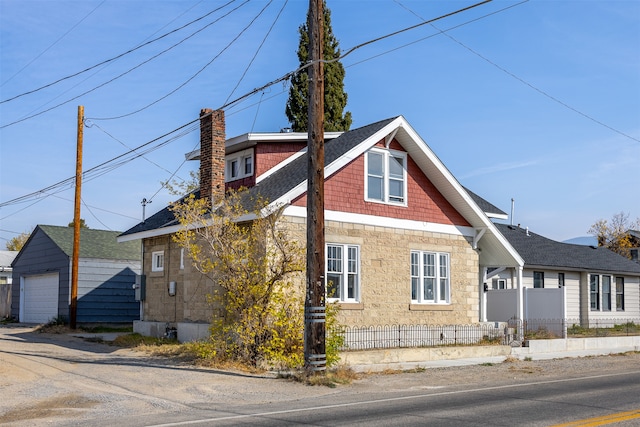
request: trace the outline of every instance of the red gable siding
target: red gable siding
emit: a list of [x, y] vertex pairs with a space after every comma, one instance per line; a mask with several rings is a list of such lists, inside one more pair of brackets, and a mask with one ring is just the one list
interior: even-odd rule
[[280, 143], [271, 142], [267, 143], [258, 143], [255, 149], [255, 168], [257, 176], [261, 175], [279, 163], [285, 160], [292, 155], [296, 153], [306, 146], [306, 142], [286, 142]]
[[[451, 205], [423, 173], [414, 161], [409, 157], [407, 164], [408, 171], [407, 178], [407, 207], [403, 207], [365, 201], [364, 190], [365, 170], [364, 154], [356, 159], [327, 179], [325, 183], [325, 209], [329, 210], [420, 221], [451, 225], [466, 226], [471, 226]], [[296, 206], [306, 206], [306, 193], [292, 202]], [[399, 151], [405, 151], [394, 141], [390, 148]]]

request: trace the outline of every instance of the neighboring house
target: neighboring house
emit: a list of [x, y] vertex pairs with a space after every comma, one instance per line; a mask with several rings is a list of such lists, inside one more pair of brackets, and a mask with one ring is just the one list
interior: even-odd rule
[[[497, 218], [507, 219], [505, 213], [463, 188], [404, 118], [399, 116], [346, 132], [325, 135], [325, 208], [326, 276], [341, 308], [340, 321], [347, 325], [416, 324], [468, 324], [480, 321], [479, 302], [482, 293], [481, 266], [521, 267], [523, 261], [490, 220], [486, 212]], [[202, 110], [201, 115], [201, 151], [189, 155], [200, 160], [200, 190], [195, 196], [211, 199], [211, 195], [222, 195], [225, 189], [247, 186], [250, 194], [264, 198], [275, 206], [284, 206], [283, 220], [292, 236], [304, 245], [306, 240], [307, 136], [301, 133], [247, 134], [224, 141], [224, 111]], [[206, 335], [213, 311], [205, 296], [214, 292], [214, 285], [191, 267], [183, 252], [171, 238], [180, 227], [171, 211], [166, 207], [119, 236], [121, 242], [142, 239], [144, 275], [146, 279], [143, 322], [135, 322], [134, 329], [152, 335], [162, 334], [167, 323], [176, 328], [181, 341]]]
[[[516, 226], [496, 223], [498, 229], [521, 256], [524, 261], [524, 267], [520, 273], [514, 268], [493, 269], [487, 273], [486, 282], [489, 293], [495, 290], [516, 289], [519, 273], [523, 289], [555, 289], [553, 299], [564, 299], [563, 315], [555, 317], [577, 320], [584, 324], [600, 320], [616, 320], [640, 319], [640, 265], [603, 247], [589, 246], [557, 242]], [[556, 301], [547, 300], [540, 303], [550, 305]], [[508, 319], [488, 318], [489, 321], [496, 320], [504, 321]], [[516, 312], [515, 306], [511, 312]]]
[[16, 251], [0, 251], [0, 319], [10, 317], [11, 313], [11, 295], [12, 273], [11, 264], [18, 252]]
[[[116, 239], [120, 232], [88, 229], [81, 229], [78, 271], [77, 304], [76, 323], [118, 323], [131, 322], [140, 318], [139, 302], [134, 299], [133, 285], [140, 270], [140, 244], [136, 242], [118, 243]], [[12, 315], [21, 322], [32, 323], [45, 323], [55, 318], [69, 318], [69, 310], [71, 294], [71, 275], [74, 231], [72, 227], [38, 225], [13, 261]]]

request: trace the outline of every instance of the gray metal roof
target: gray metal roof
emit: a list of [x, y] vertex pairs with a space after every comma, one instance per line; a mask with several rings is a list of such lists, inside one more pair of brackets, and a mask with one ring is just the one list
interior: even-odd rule
[[[130, 242], [117, 243], [117, 236], [121, 233], [117, 231], [112, 231], [89, 229], [83, 228], [80, 232], [80, 250], [79, 257], [84, 258], [109, 259], [120, 260], [139, 260], [141, 256], [141, 252], [140, 245], [134, 241]], [[67, 255], [71, 257], [73, 254], [73, 247], [74, 227], [43, 225], [38, 225], [34, 233], [39, 229], [43, 232]]]
[[634, 262], [605, 248], [557, 242], [519, 227], [505, 224], [495, 224], [499, 230], [525, 261], [525, 267], [531, 266], [572, 269], [584, 271], [619, 273], [625, 273], [640, 276], [640, 264]]

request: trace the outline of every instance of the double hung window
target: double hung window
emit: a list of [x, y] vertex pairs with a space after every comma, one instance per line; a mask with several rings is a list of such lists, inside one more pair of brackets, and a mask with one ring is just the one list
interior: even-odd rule
[[355, 245], [339, 244], [327, 244], [326, 249], [326, 286], [327, 298], [331, 300], [343, 302], [357, 302], [359, 299], [359, 266], [360, 262], [359, 257], [359, 247]]
[[394, 204], [406, 205], [406, 168], [407, 158], [405, 153], [386, 150], [372, 149], [366, 155], [366, 200]]
[[611, 293], [611, 276], [604, 275], [602, 278], [602, 307], [603, 311], [611, 311], [612, 304]]
[[450, 300], [450, 281], [449, 254], [445, 253], [418, 251], [411, 251], [411, 299], [413, 303], [449, 304]]
[[600, 309], [600, 292], [599, 275], [590, 274], [590, 307], [592, 311], [596, 311]]
[[544, 272], [534, 271], [533, 274], [533, 287], [536, 288], [544, 288]]
[[624, 311], [625, 307], [624, 294], [624, 277], [616, 277], [616, 310], [619, 311]]

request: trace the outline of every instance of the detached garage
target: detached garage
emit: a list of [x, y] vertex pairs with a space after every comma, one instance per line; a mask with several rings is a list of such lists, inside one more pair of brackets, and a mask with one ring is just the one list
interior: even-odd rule
[[[86, 324], [97, 323], [128, 323], [139, 319], [139, 303], [135, 299], [132, 285], [135, 281], [135, 276], [140, 273], [140, 245], [136, 242], [117, 243], [116, 238], [121, 232], [86, 229], [82, 229], [80, 237], [80, 253], [78, 271], [78, 287], [77, 322]], [[71, 278], [71, 266], [73, 247], [73, 227], [38, 225], [12, 263], [13, 273], [11, 315], [23, 323], [45, 323], [57, 318], [69, 318]]]

